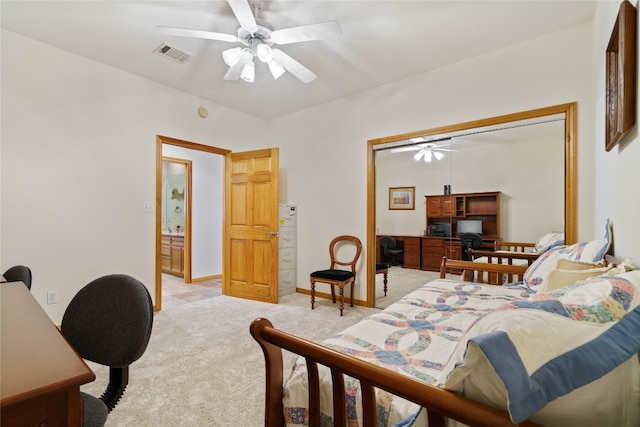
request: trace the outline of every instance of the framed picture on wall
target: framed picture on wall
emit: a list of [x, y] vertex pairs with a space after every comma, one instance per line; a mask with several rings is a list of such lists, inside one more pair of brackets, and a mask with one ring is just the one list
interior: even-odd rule
[[636, 97], [637, 75], [636, 71], [637, 53], [637, 12], [635, 8], [628, 0], [624, 0], [620, 7], [606, 52], [606, 121], [605, 150], [610, 151], [634, 125], [636, 120]]
[[415, 210], [415, 187], [389, 187], [389, 210]]

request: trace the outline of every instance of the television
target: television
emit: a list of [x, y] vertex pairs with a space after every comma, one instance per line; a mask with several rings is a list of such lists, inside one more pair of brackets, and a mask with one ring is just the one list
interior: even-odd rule
[[471, 233], [482, 234], [482, 220], [457, 220], [457, 234]]

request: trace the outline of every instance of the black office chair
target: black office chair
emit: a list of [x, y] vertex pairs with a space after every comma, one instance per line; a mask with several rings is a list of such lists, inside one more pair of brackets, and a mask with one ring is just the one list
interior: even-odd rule
[[143, 355], [149, 342], [153, 323], [153, 308], [151, 298], [147, 289], [142, 283], [130, 276], [119, 274], [114, 274], [99, 278], [89, 283], [76, 294], [65, 311], [61, 325], [62, 333], [79, 354], [83, 358], [109, 367], [109, 383], [103, 394], [98, 398], [82, 392], [84, 420], [84, 426], [104, 426], [107, 416], [120, 400], [128, 384], [129, 366]]
[[385, 258], [390, 259], [390, 264], [393, 266], [401, 265], [396, 261], [396, 255], [403, 253], [403, 249], [396, 249], [396, 241], [393, 237], [389, 236], [383, 236], [380, 240], [380, 245], [384, 254], [382, 254]]
[[473, 233], [465, 233], [460, 236], [463, 251], [462, 256], [463, 254], [463, 260], [472, 261], [469, 251], [470, 249], [472, 250], [479, 249], [482, 244], [482, 238], [479, 234]]
[[5, 271], [2, 275], [8, 282], [13, 282], [22, 281], [30, 291], [32, 282], [32, 273], [29, 267], [21, 265], [17, 265], [12, 267]]

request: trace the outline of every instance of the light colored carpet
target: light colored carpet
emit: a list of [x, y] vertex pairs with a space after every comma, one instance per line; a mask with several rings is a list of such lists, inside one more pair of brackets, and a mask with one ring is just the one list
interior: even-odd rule
[[[320, 341], [355, 323], [378, 309], [359, 307], [345, 307], [344, 316], [340, 318], [338, 307], [325, 299], [317, 299], [315, 310], [311, 311], [309, 295], [294, 294], [282, 297], [279, 304], [275, 305], [222, 296], [173, 307], [156, 313], [150, 344], [143, 357], [130, 367], [130, 383], [122, 400], [108, 417], [107, 426], [263, 426], [265, 374], [262, 350], [249, 334], [250, 322], [258, 317], [268, 318], [276, 327], [313, 341]], [[82, 387], [82, 391], [98, 396], [103, 392], [108, 380], [108, 368], [89, 363], [97, 377], [96, 381]], [[292, 365], [294, 357], [285, 352], [285, 376]]]
[[384, 294], [383, 274], [376, 274], [376, 294], [375, 307], [383, 309], [400, 299], [410, 292], [431, 281], [439, 278], [439, 272], [434, 272], [398, 267], [393, 267], [389, 268], [388, 279], [388, 289], [386, 298]]

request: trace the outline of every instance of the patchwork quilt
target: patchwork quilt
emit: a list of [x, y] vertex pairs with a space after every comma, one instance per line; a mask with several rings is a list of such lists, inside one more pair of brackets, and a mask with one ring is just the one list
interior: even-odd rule
[[[386, 309], [367, 318], [321, 343], [326, 346], [435, 386], [443, 387], [487, 404], [507, 410], [516, 423], [528, 418], [546, 425], [589, 425], [589, 419], [609, 425], [615, 411], [617, 425], [636, 425], [628, 421], [640, 419], [640, 363], [634, 355], [640, 351], [640, 272], [636, 271], [617, 276], [592, 279], [549, 293], [536, 293], [523, 285], [494, 286], [450, 280], [438, 280], [428, 283]], [[298, 359], [285, 385], [283, 400], [286, 424], [290, 426], [307, 425], [307, 373], [304, 359]], [[425, 417], [419, 406], [378, 389], [378, 426], [421, 426]], [[361, 426], [362, 418], [359, 384], [355, 379], [345, 378], [348, 410], [348, 426]], [[323, 426], [333, 426], [330, 370], [320, 369]], [[554, 406], [554, 400], [575, 393], [580, 397]], [[585, 424], [573, 424], [575, 416], [583, 416]]]
[[[382, 311], [364, 319], [335, 336], [323, 341], [323, 345], [434, 385], [441, 385], [447, 377], [444, 370], [461, 338], [482, 316], [507, 303], [525, 299], [532, 293], [527, 288], [518, 286], [491, 286], [447, 280], [436, 280], [425, 285]], [[285, 386], [284, 404], [285, 420], [288, 426], [307, 425], [307, 373], [304, 359], [297, 361], [292, 374]], [[419, 411], [419, 406], [378, 390], [378, 426], [390, 426]], [[348, 425], [353, 427], [361, 425], [360, 391], [358, 381], [346, 378], [348, 409]], [[323, 425], [332, 426], [331, 385], [330, 370], [320, 372], [326, 395], [321, 398]]]

